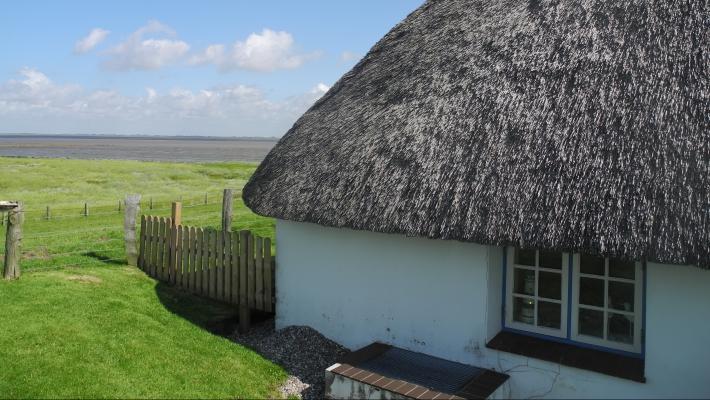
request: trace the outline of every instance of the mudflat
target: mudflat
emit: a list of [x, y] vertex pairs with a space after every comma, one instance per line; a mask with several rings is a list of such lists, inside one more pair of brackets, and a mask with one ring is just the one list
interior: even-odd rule
[[278, 139], [238, 138], [160, 137], [79, 136], [63, 135], [0, 135], [0, 156], [7, 156], [82, 159], [100, 159], [192, 162], [212, 162], [229, 161], [260, 162], [276, 143]]

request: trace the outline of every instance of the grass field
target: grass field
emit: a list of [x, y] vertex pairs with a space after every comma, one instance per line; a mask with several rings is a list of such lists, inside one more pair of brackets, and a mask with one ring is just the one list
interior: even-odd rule
[[[219, 227], [222, 189], [228, 187], [241, 189], [256, 166], [252, 164], [190, 164], [119, 161], [89, 161], [45, 159], [0, 158], [0, 170], [7, 179], [0, 179], [0, 199], [22, 200], [26, 208], [23, 245], [22, 278], [16, 281], [0, 281], [0, 398], [70, 397], [75, 398], [259, 398], [277, 395], [276, 388], [285, 378], [285, 371], [253, 352], [202, 329], [206, 321], [232, 311], [218, 304], [178, 292], [147, 277], [137, 269], [125, 266], [122, 233], [122, 215], [118, 211], [118, 202], [127, 193], [143, 194], [143, 212], [169, 216], [169, 202], [183, 197], [183, 222], [190, 225]], [[248, 228], [260, 235], [273, 237], [273, 221], [253, 214], [236, 199], [234, 229]], [[81, 216], [84, 201], [90, 204], [90, 216]], [[44, 219], [47, 204], [51, 207], [52, 219]], [[155, 209], [146, 210], [152, 196]], [[0, 243], [5, 243], [3, 228]], [[209, 204], [203, 204], [206, 192]]]
[[[124, 257], [123, 240], [123, 216], [118, 210], [118, 204], [129, 192], [142, 194], [142, 213], [169, 216], [171, 201], [183, 200], [183, 223], [187, 225], [216, 228], [220, 227], [222, 192], [224, 188], [241, 189], [255, 168], [256, 164], [236, 163], [209, 163], [201, 164], [125, 161], [0, 158], [0, 170], [7, 179], [0, 179], [0, 200], [19, 200], [24, 202], [25, 220], [23, 227], [23, 266], [24, 270], [53, 268], [70, 265], [93, 265], [97, 260], [122, 262]], [[259, 236], [274, 237], [274, 220], [254, 215], [238, 197], [234, 205], [233, 230], [249, 229]], [[85, 202], [89, 208], [89, 217], [82, 216]], [[0, 243], [4, 243], [5, 229], [0, 229]], [[46, 219], [46, 206], [50, 206], [50, 220]], [[148, 208], [152, 198], [153, 209]]]

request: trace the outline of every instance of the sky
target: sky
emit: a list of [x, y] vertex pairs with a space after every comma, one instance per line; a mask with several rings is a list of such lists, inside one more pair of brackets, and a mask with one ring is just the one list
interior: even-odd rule
[[421, 4], [424, 0], [292, 1], [132, 1], [31, 1], [3, 0], [0, 22], [0, 133], [169, 135], [230, 136], [282, 136], [301, 114], [361, 58], [388, 31]]

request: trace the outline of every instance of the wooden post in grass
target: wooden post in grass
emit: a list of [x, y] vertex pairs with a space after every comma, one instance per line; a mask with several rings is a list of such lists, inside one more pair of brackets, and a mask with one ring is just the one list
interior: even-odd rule
[[117, 209], [120, 214], [122, 207], [122, 203], [119, 199], [118, 204], [118, 209]]
[[126, 203], [124, 218], [124, 237], [126, 256], [128, 265], [137, 266], [138, 254], [136, 243], [136, 219], [140, 209], [140, 194], [136, 194], [132, 195], [126, 195], [125, 205]]
[[204, 196], [204, 204], [208, 204], [208, 193], [206, 192]]
[[50, 218], [51, 220], [51, 215], [50, 206], [46, 206], [46, 214], [45, 219], [49, 220]]
[[231, 232], [232, 228], [232, 215], [233, 193], [233, 189], [224, 189], [222, 209], [222, 232]]
[[24, 215], [22, 203], [14, 202], [0, 201], [0, 210], [8, 210], [8, 221], [6, 234], [4, 266], [3, 273], [4, 279], [9, 280], [20, 278], [21, 240], [22, 242], [22, 224], [24, 219]]
[[84, 209], [83, 216], [88, 217], [89, 215], [89, 210], [88, 203], [85, 203], [84, 205]]

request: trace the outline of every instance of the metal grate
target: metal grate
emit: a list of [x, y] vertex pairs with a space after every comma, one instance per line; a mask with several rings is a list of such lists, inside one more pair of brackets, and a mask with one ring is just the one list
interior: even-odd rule
[[470, 380], [483, 372], [483, 369], [446, 360], [427, 355], [393, 347], [373, 359], [360, 363], [357, 367], [394, 379], [398, 379], [441, 392], [453, 394], [463, 387]]

